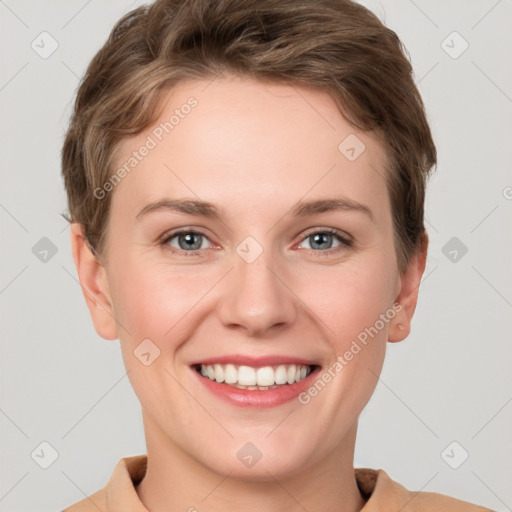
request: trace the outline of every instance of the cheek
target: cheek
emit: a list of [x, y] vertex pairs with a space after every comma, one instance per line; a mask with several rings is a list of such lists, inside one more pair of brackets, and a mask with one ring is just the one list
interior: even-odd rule
[[126, 329], [120, 333], [120, 337], [129, 337], [133, 343], [145, 338], [153, 339], [158, 343], [173, 337], [170, 333], [178, 323], [182, 321], [211, 287], [210, 283], [215, 276], [207, 276], [196, 270], [184, 270], [184, 267], [174, 269], [161, 264], [139, 262], [133, 265], [126, 261], [118, 268], [115, 278], [117, 284], [114, 300], [116, 316]]
[[392, 306], [390, 285], [392, 281], [381, 269], [386, 267], [387, 263], [383, 258], [372, 263], [367, 259], [364, 264], [348, 265], [335, 270], [331, 267], [323, 273], [317, 273], [308, 286], [303, 284], [301, 293], [311, 311], [321, 320], [317, 325], [322, 325], [326, 341], [330, 344], [329, 362], [314, 383], [301, 397], [301, 402], [311, 408], [310, 413], [311, 417], [323, 418], [327, 416], [326, 423], [340, 426], [324, 435], [335, 444], [357, 417], [370, 398], [378, 381], [385, 355], [389, 320], [394, 316], [392, 311], [386, 316]]
[[[342, 350], [347, 342], [355, 338], [366, 328], [373, 326], [378, 320], [392, 305], [392, 278], [383, 270], [387, 264], [384, 260], [376, 260], [372, 262], [367, 261], [344, 266], [325, 268], [318, 270], [296, 288], [299, 296], [304, 298], [304, 302], [317, 317], [321, 319], [327, 328], [328, 335], [337, 349]], [[387, 333], [387, 323], [383, 326], [379, 323], [379, 329]]]
[[[116, 317], [126, 330], [121, 329], [120, 337], [130, 336], [134, 342], [147, 338], [169, 342], [169, 333], [177, 324], [182, 322], [191, 311], [196, 308], [218, 280], [222, 272], [206, 266], [178, 266], [173, 269], [170, 265], [130, 261], [126, 259], [117, 264], [113, 276], [113, 298]], [[333, 336], [343, 342], [355, 336], [364, 328], [374, 324], [380, 314], [390, 307], [391, 283], [384, 269], [389, 263], [377, 260], [371, 261], [366, 258], [364, 262], [355, 260], [347, 265], [315, 267], [296, 269], [285, 278], [307, 311], [326, 325]], [[297, 300], [291, 295], [287, 300]], [[183, 329], [183, 324], [177, 330]]]

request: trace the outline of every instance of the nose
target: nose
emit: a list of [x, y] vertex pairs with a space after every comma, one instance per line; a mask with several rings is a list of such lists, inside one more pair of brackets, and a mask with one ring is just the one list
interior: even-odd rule
[[238, 329], [245, 332], [248, 337], [261, 337], [268, 335], [270, 331], [277, 331], [293, 324], [296, 319], [298, 308], [298, 302], [286, 282], [285, 276], [280, 272], [275, 261], [264, 251], [256, 260], [249, 263], [235, 253], [234, 258], [234, 268], [229, 274], [220, 303], [217, 309], [220, 319], [225, 326], [231, 329]]

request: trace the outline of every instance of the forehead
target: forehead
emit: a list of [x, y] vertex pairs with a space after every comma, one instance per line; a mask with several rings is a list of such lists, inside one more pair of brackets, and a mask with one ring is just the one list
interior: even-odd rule
[[[143, 132], [122, 142], [117, 155], [117, 169], [124, 165], [129, 173], [116, 187], [113, 202], [119, 195], [138, 205], [164, 195], [199, 196], [204, 200], [237, 202], [249, 206], [248, 195], [253, 196], [253, 206], [288, 196], [293, 203], [305, 195], [325, 194], [336, 188], [356, 200], [368, 200], [368, 196], [385, 191], [384, 168], [386, 155], [379, 141], [371, 134], [358, 130], [345, 120], [332, 97], [323, 91], [285, 83], [267, 82], [231, 76], [212, 80], [183, 81], [161, 97], [163, 108], [158, 119]], [[130, 159], [133, 166], [125, 165]]]

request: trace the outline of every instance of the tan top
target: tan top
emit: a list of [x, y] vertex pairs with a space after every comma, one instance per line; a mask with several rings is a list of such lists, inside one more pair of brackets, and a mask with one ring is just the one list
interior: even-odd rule
[[[410, 492], [401, 485], [391, 479], [383, 470], [363, 469], [355, 469], [355, 476], [360, 492], [367, 501], [361, 512], [488, 512], [492, 510], [436, 493], [424, 492]], [[120, 459], [112, 475], [106, 486], [101, 490], [66, 509], [62, 512], [119, 512], [148, 512], [139, 499], [135, 487], [145, 476], [147, 461], [147, 454]]]

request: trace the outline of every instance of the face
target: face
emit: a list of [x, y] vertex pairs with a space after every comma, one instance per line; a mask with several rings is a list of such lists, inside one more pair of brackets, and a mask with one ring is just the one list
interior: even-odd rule
[[[89, 303], [97, 331], [102, 337], [120, 340], [124, 362], [143, 411], [147, 441], [184, 452], [206, 468], [223, 474], [254, 479], [294, 473], [344, 451], [353, 442], [357, 418], [372, 393], [382, 366], [387, 340], [398, 341], [400, 321], [404, 338], [414, 305], [421, 264], [405, 275], [399, 274], [393, 242], [392, 215], [384, 177], [385, 152], [378, 140], [348, 124], [329, 95], [317, 90], [228, 77], [212, 81], [185, 81], [167, 94], [161, 117], [143, 133], [124, 141], [117, 156], [119, 168], [137, 152], [137, 162], [109, 194], [113, 194], [106, 247], [108, 263], [97, 267], [96, 280], [89, 285], [98, 300]], [[254, 467], [244, 461], [262, 456]], [[82, 282], [89, 279], [82, 270]]]

